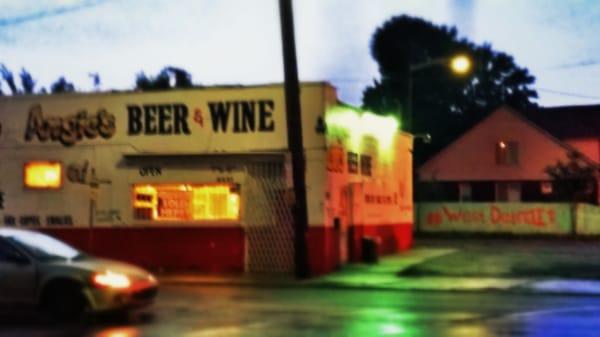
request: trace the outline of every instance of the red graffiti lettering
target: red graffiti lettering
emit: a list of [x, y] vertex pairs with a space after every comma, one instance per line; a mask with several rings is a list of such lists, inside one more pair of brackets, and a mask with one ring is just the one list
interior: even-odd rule
[[543, 209], [541, 208], [528, 209], [516, 211], [512, 211], [504, 212], [499, 207], [495, 206], [491, 206], [491, 223], [498, 225], [514, 225], [525, 224], [534, 226], [539, 227], [544, 227], [547, 225], [543, 218]]
[[427, 213], [426, 220], [427, 224], [433, 226], [438, 226], [441, 224], [442, 220], [442, 216], [438, 211], [434, 212]]

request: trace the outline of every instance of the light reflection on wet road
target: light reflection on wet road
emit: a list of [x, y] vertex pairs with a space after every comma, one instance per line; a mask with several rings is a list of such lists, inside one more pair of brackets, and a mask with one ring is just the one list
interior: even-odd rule
[[67, 326], [54, 325], [42, 322], [31, 317], [1, 315], [0, 337], [73, 337], [77, 336], [107, 337], [178, 336], [186, 337], [299, 336], [400, 336], [410, 337], [431, 336], [465, 337], [520, 336], [540, 337], [597, 336], [600, 323], [600, 298], [502, 294], [498, 293], [484, 294], [332, 290], [320, 289], [271, 289], [208, 287], [172, 287], [163, 287], [156, 306], [148, 312], [138, 313], [124, 320], [102, 318], [83, 324]]

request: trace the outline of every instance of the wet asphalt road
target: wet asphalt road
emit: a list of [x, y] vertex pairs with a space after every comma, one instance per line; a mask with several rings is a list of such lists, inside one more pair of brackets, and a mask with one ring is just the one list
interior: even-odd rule
[[0, 337], [54, 337], [65, 336], [116, 337], [160, 336], [164, 337], [253, 336], [407, 336], [542, 336], [547, 337], [600, 336], [600, 298], [527, 295], [492, 293], [488, 294], [339, 290], [317, 289], [261, 289], [251, 288], [163, 286], [155, 307], [150, 311], [137, 313], [126, 319], [106, 318], [75, 325], [53, 325], [25, 315], [0, 315]]

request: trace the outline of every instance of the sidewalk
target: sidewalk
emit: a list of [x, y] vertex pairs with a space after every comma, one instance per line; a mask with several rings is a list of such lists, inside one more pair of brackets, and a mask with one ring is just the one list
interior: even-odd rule
[[159, 275], [159, 280], [162, 284], [171, 285], [239, 286], [269, 288], [274, 287], [297, 288], [312, 288], [374, 290], [419, 291], [495, 292], [504, 292], [542, 294], [581, 295], [589, 295], [600, 296], [600, 281], [596, 280], [563, 279], [557, 278], [505, 277], [449, 276], [399, 276], [403, 271], [423, 264], [434, 259], [442, 258], [456, 253], [456, 249], [442, 248], [416, 248], [408, 252], [381, 258], [378, 264], [369, 265], [363, 264], [354, 264], [346, 265], [339, 271], [307, 280], [298, 281], [290, 278], [254, 277], [243, 275], [219, 276], [188, 273], [184, 274], [167, 274]]

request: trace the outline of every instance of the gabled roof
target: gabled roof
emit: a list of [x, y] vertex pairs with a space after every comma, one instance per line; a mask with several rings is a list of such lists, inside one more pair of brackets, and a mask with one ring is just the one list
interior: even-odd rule
[[524, 116], [551, 134], [560, 139], [596, 138], [600, 138], [600, 105], [583, 105], [579, 106], [568, 106], [541, 108], [526, 112]]
[[[419, 171], [428, 169], [435, 162], [452, 151], [458, 151], [457, 146], [466, 140], [466, 138], [483, 124], [492, 118], [501, 111], [507, 112], [528, 126], [536, 132], [546, 138], [551, 142], [568, 152], [574, 151], [580, 153], [575, 147], [556, 137], [544, 128], [533, 122], [531, 118], [527, 118], [521, 113], [506, 105], [504, 105], [499, 107], [478, 123], [464, 133], [419, 167]], [[582, 154], [582, 159], [590, 165], [597, 165], [598, 163], [588, 157], [584, 154]]]

